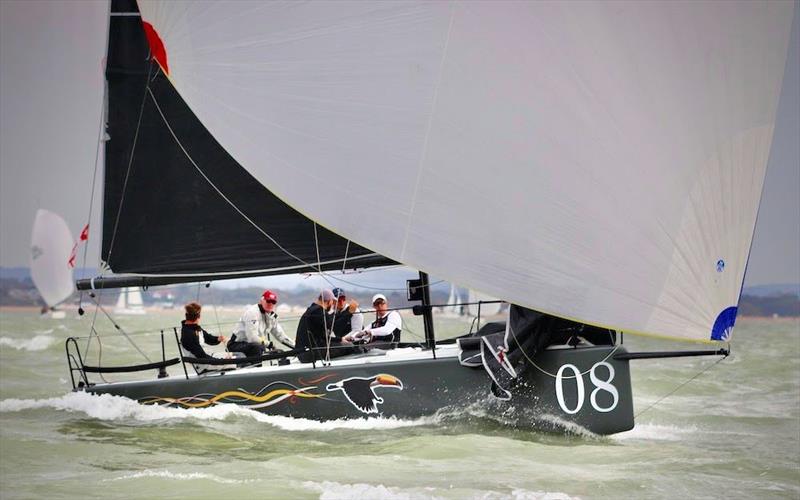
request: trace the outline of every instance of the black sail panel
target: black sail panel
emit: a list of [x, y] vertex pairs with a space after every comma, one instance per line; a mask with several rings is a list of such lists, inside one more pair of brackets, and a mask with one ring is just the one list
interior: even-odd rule
[[139, 12], [134, 0], [113, 0], [107, 65], [108, 99], [108, 139], [106, 147], [102, 258], [114, 273], [167, 274], [199, 274], [256, 271], [313, 272], [319, 257], [324, 269], [341, 269], [346, 255], [346, 268], [367, 267], [394, 263], [386, 258], [348, 241], [318, 225], [283, 202], [253, 177], [232, 158], [199, 121], [149, 55], [149, 48], [140, 17], [130, 14]]

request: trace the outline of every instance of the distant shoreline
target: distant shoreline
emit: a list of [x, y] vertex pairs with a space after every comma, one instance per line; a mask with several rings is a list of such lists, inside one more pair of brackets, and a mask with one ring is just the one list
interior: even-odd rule
[[[736, 321], [772, 320], [770, 321], [782, 322], [800, 319], [800, 316], [780, 316], [776, 317], [770, 316], [739, 316]], [[37, 306], [28, 306], [0, 305], [0, 313], [8, 313], [19, 312], [40, 313], [41, 308]], [[147, 314], [158, 315], [169, 313], [181, 315], [181, 308], [168, 309], [154, 308], [146, 308]], [[239, 310], [244, 306], [234, 305], [228, 306], [218, 306], [220, 310], [226, 311]], [[59, 307], [58, 310], [69, 311], [76, 311], [78, 306], [68, 305], [67, 306]]]

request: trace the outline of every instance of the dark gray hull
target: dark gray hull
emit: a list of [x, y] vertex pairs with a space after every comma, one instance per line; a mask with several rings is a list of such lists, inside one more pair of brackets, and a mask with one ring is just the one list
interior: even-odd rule
[[404, 357], [399, 351], [388, 356], [334, 362], [331, 366], [292, 365], [284, 367], [249, 368], [201, 376], [178, 377], [132, 382], [92, 385], [88, 392], [124, 396], [146, 404], [201, 408], [224, 403], [234, 403], [269, 414], [321, 420], [375, 416], [413, 418], [430, 415], [447, 408], [457, 409], [484, 402], [491, 411], [502, 412], [503, 420], [518, 426], [546, 429], [577, 425], [597, 434], [611, 434], [631, 429], [634, 424], [628, 360], [615, 360], [613, 355], [625, 352], [622, 347], [591, 347], [552, 349], [538, 354], [534, 365], [519, 378], [510, 401], [504, 402], [494, 399], [489, 392], [490, 379], [482, 368], [469, 368], [459, 365], [454, 346], [437, 349], [438, 358], [434, 360], [429, 352], [416, 351]]

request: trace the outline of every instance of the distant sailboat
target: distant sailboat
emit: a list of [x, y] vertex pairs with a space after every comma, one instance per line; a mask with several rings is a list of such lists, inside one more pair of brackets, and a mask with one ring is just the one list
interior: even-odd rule
[[489, 316], [493, 316], [500, 313], [502, 305], [501, 301], [495, 297], [470, 289], [468, 297], [468, 315], [475, 317], [480, 316], [484, 318]]
[[33, 227], [31, 241], [30, 268], [32, 280], [42, 298], [46, 304], [53, 318], [60, 319], [65, 317], [65, 312], [51, 310], [71, 296], [74, 290], [73, 274], [70, 262], [70, 257], [75, 244], [73, 237], [64, 219], [59, 215], [44, 209], [39, 209], [36, 214]]
[[127, 287], [122, 289], [113, 312], [119, 315], [142, 315], [146, 314], [143, 304], [142, 296], [138, 287]]
[[448, 316], [458, 316], [462, 315], [461, 297], [459, 293], [458, 288], [455, 284], [451, 284], [448, 299], [446, 305], [442, 309], [442, 314]]

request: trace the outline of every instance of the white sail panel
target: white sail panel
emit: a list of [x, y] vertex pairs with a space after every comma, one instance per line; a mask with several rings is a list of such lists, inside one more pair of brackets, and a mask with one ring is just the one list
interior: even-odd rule
[[288, 3], [140, 1], [143, 19], [154, 26], [164, 45], [170, 78], [190, 107], [227, 150], [257, 179], [300, 211], [338, 233], [391, 258], [511, 302], [572, 319], [633, 331], [698, 340], [729, 338], [742, 283], [771, 140], [794, 6], [789, 2], [616, 2]]
[[75, 241], [64, 219], [55, 213], [40, 208], [36, 214], [32, 231], [30, 265], [31, 278], [40, 294], [48, 306], [53, 307], [67, 299], [74, 292], [73, 274], [69, 261]]

